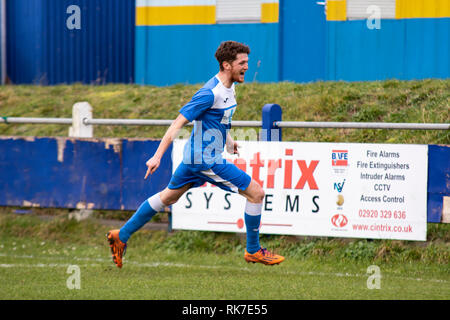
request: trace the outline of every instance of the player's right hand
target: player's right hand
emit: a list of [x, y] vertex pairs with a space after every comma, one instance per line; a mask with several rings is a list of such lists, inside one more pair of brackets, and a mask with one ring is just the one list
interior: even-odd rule
[[160, 160], [159, 158], [151, 157], [146, 163], [146, 165], [148, 168], [146, 173], [144, 179], [148, 179], [147, 178], [149, 175], [154, 173], [159, 166], [160, 164]]

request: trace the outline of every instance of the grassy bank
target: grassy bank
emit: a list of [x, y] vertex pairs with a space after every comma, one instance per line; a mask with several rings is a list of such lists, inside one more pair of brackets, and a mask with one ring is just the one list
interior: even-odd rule
[[[261, 120], [261, 107], [267, 103], [276, 103], [282, 106], [284, 121], [341, 121], [374, 122], [445, 123], [450, 120], [450, 80], [399, 81], [390, 80], [374, 82], [320, 82], [305, 84], [285, 83], [269, 84], [252, 83], [236, 86], [238, 109], [233, 120]], [[165, 87], [122, 85], [89, 86], [79, 85], [49, 87], [35, 86], [0, 86], [0, 116], [29, 117], [71, 117], [73, 104], [80, 101], [88, 101], [93, 107], [94, 118], [157, 119], [170, 119], [175, 118], [180, 107], [186, 104], [200, 85], [177, 85]], [[446, 131], [397, 130], [305, 129], [283, 129], [283, 140], [290, 141], [354, 142], [387, 143], [425, 143], [450, 144], [450, 133]], [[94, 132], [95, 137], [134, 137], [161, 138], [165, 131], [166, 127], [138, 127], [96, 126]], [[10, 125], [0, 124], [0, 135], [64, 136], [68, 135], [68, 127], [59, 125]]]

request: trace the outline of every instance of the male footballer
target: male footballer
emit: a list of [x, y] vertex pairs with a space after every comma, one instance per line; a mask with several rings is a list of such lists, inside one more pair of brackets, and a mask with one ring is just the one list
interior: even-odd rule
[[238, 193], [246, 198], [244, 217], [246, 228], [246, 249], [243, 257], [247, 262], [262, 263], [267, 265], [280, 264], [285, 257], [272, 253], [259, 245], [259, 231], [263, 199], [265, 194], [261, 186], [246, 173], [230, 162], [222, 158], [224, 147], [230, 154], [238, 154], [238, 145], [232, 138], [229, 132], [233, 115], [237, 107], [234, 82], [243, 83], [245, 74], [248, 69], [248, 57], [250, 50], [248, 46], [234, 41], [221, 42], [215, 54], [220, 67], [219, 72], [194, 94], [191, 100], [179, 110], [179, 115], [172, 123], [166, 132], [155, 153], [146, 163], [147, 171], [144, 178], [147, 179], [159, 166], [162, 157], [181, 129], [190, 122], [194, 122], [194, 127], [184, 149], [183, 160], [174, 173], [167, 187], [162, 191], [155, 194], [143, 202], [134, 214], [121, 229], [110, 230], [107, 235], [112, 254], [113, 261], [120, 269], [123, 263], [122, 259], [127, 247], [127, 242], [131, 235], [141, 228], [158, 212], [163, 212], [165, 207], [174, 204], [188, 189], [202, 186], [206, 181], [213, 184], [228, 192]]

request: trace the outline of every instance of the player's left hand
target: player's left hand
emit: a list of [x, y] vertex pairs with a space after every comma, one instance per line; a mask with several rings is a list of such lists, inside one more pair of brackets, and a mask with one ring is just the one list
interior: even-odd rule
[[146, 165], [148, 168], [146, 173], [144, 179], [147, 179], [148, 176], [154, 173], [159, 166], [160, 164], [160, 159], [154, 156], [155, 157], [150, 158], [146, 163]]
[[242, 147], [236, 142], [234, 142], [233, 145], [233, 149], [231, 153], [233, 154], [237, 154], [239, 158], [239, 155], [240, 157], [239, 151], [238, 149]]

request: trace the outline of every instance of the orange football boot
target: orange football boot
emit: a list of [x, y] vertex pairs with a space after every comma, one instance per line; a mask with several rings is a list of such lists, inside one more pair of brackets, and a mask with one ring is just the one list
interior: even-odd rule
[[247, 262], [258, 263], [262, 263], [266, 265], [270, 265], [279, 264], [284, 261], [285, 258], [283, 256], [275, 254], [271, 252], [270, 252], [265, 248], [259, 248], [261, 249], [256, 252], [257, 253], [251, 254], [246, 251], [245, 250], [244, 258]]
[[113, 262], [117, 265], [118, 268], [122, 268], [123, 262], [122, 264], [122, 259], [125, 254], [127, 245], [120, 240], [119, 235], [119, 231], [121, 231], [117, 229], [115, 230], [110, 230], [106, 235], [111, 249], [112, 257]]

